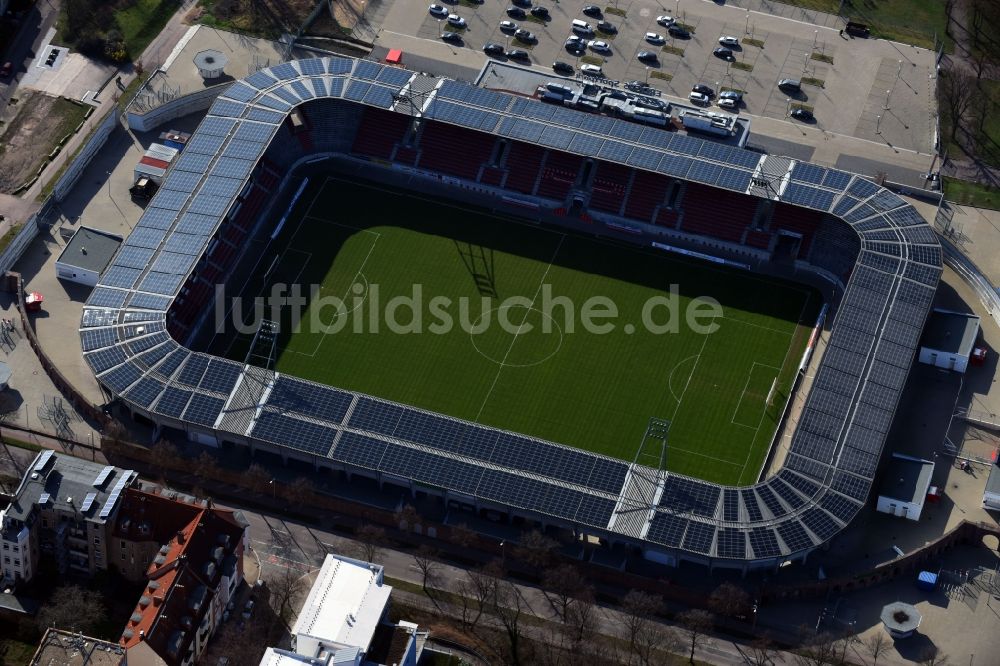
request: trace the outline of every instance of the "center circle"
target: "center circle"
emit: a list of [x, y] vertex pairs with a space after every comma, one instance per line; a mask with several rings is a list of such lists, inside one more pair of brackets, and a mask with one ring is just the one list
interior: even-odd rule
[[[558, 321], [539, 308], [517, 304], [504, 305], [484, 311], [473, 323], [469, 332], [471, 342], [475, 350], [486, 359], [503, 367], [523, 368], [539, 365], [558, 353], [563, 343], [563, 331]], [[515, 330], [505, 330], [498, 319], [502, 314]], [[484, 325], [484, 331], [477, 330]]]

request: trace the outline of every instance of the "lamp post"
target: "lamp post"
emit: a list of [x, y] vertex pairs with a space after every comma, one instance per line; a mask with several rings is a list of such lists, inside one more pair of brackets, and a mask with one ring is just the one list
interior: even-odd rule
[[272, 500], [276, 499], [275, 480], [273, 477], [269, 482], [272, 492]]
[[816, 50], [816, 46], [818, 39], [818, 30], [814, 30], [814, 41], [812, 49], [814, 51]]
[[648, 66], [646, 66], [645, 69], [645, 82], [648, 86], [648, 81], [650, 73], [650, 69], [652, 69]]
[[747, 7], [746, 14], [745, 34], [749, 34], [750, 9], [748, 8]]
[[891, 90], [887, 90], [886, 93], [886, 97], [884, 106], [884, 110], [889, 110], [889, 104], [891, 92]]
[[876, 134], [880, 134], [880, 125], [881, 115], [877, 115], [876, 120]]
[[787, 98], [786, 101], [786, 116], [787, 118], [790, 114], [790, 106], [792, 101], [791, 98]]
[[681, 0], [675, 0], [675, 10], [674, 17], [675, 21], [678, 19], [679, 15], [679, 1]]
[[132, 226], [117, 202], [112, 193], [111, 185], [112, 171], [106, 171], [108, 178], [107, 182], [108, 188], [108, 195], [110, 199], [122, 218], [126, 226], [131, 230]]
[[897, 77], [896, 81], [898, 82], [901, 76], [902, 60], [898, 60]]

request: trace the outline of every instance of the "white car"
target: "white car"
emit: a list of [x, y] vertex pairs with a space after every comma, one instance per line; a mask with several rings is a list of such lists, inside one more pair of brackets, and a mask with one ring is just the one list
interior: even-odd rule
[[446, 17], [449, 13], [448, 9], [443, 6], [439, 4], [431, 4], [429, 7], [429, 13], [434, 16], [442, 18]]
[[675, 19], [668, 15], [661, 15], [656, 18], [656, 23], [664, 27], [668, 27], [674, 23]]
[[702, 93], [694, 91], [689, 93], [689, 100], [695, 103], [700, 104], [708, 104], [710, 100], [708, 96]]
[[731, 109], [736, 109], [738, 105], [738, 101], [736, 99], [725, 97], [720, 97], [717, 102], [717, 103], [720, 108]]
[[739, 40], [734, 36], [721, 36], [718, 41], [720, 45], [731, 47], [735, 47], [739, 46]]
[[660, 45], [664, 43], [664, 37], [656, 33], [650, 32], [645, 33], [645, 41], [652, 44], [656, 45]]
[[506, 32], [512, 32], [518, 30], [519, 28], [518, 24], [512, 21], [506, 20], [502, 20], [499, 24], [500, 30]]
[[608, 42], [604, 41], [594, 40], [588, 41], [588, 44], [590, 49], [594, 51], [606, 53], [611, 53], [611, 48]]
[[599, 65], [588, 64], [584, 64], [580, 66], [580, 71], [585, 74], [590, 76], [594, 76], [598, 77], [603, 76], [603, 68]]
[[450, 14], [448, 17], [448, 23], [456, 27], [460, 27], [462, 28], [466, 27], [466, 23], [465, 19], [456, 14]]

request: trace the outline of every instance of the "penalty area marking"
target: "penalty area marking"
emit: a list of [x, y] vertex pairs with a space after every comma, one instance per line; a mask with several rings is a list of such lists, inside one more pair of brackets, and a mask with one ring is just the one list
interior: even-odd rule
[[[760, 425], [755, 426], [742, 423], [736, 420], [736, 418], [748, 389], [755, 370], [758, 366], [776, 371], [775, 378], [780, 374], [780, 368], [755, 361], [752, 363], [750, 371], [748, 373], [748, 377], [739, 399], [730, 422], [735, 425], [756, 430]], [[763, 411], [766, 411], [767, 404], [765, 403]]]

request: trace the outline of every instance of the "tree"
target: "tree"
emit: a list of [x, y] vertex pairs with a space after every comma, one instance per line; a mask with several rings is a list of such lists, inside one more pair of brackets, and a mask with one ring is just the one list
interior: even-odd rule
[[571, 636], [577, 642], [583, 641], [587, 636], [595, 634], [599, 610], [595, 602], [595, 595], [592, 587], [588, 586], [583, 588], [574, 599], [572, 604], [568, 607], [564, 623], [571, 632]]
[[277, 575], [268, 578], [267, 585], [270, 595], [270, 606], [283, 623], [283, 628], [287, 628], [296, 606], [296, 600], [306, 588], [302, 573], [290, 567], [282, 567]]
[[503, 573], [503, 567], [499, 562], [494, 561], [477, 570], [470, 569], [466, 573], [469, 589], [477, 607], [476, 613], [469, 623], [470, 628], [474, 629], [481, 618], [485, 610], [495, 602], [495, 591], [499, 580]]
[[876, 666], [880, 657], [891, 649], [892, 645], [888, 640], [886, 635], [883, 630], [879, 629], [863, 643], [867, 653], [873, 658], [872, 666]]
[[828, 633], [813, 635], [807, 627], [802, 627], [799, 632], [802, 637], [802, 644], [796, 653], [795, 660], [799, 666], [823, 666], [836, 661], [838, 651], [835, 642], [835, 638]]
[[695, 652], [703, 643], [707, 633], [712, 627], [712, 615], [706, 611], [699, 609], [691, 609], [680, 614], [678, 617], [681, 623], [685, 642], [689, 648], [689, 662], [693, 664]]
[[432, 585], [438, 579], [440, 565], [437, 559], [440, 554], [433, 548], [425, 544], [420, 546], [413, 556], [414, 561], [421, 574], [421, 583], [423, 592], [429, 596], [437, 606], [437, 603], [430, 594], [428, 587], [429, 583]]
[[554, 560], [554, 552], [558, 545], [556, 541], [537, 530], [532, 530], [521, 535], [519, 546], [515, 552], [517, 558], [537, 569], [544, 569]]
[[661, 652], [672, 652], [680, 647], [680, 642], [673, 631], [657, 622], [651, 621], [643, 625], [636, 637], [634, 654], [643, 666], [649, 666], [660, 663], [659, 656]]
[[171, 469], [176, 468], [180, 465], [181, 457], [180, 452], [174, 444], [165, 439], [159, 439], [150, 450], [150, 461], [158, 473], [162, 474], [164, 469]]
[[284, 493], [287, 503], [293, 508], [299, 507], [306, 504], [311, 497], [315, 490], [313, 483], [307, 477], [298, 477], [284, 487]]
[[775, 652], [770, 639], [766, 634], [756, 639], [750, 644], [747, 656], [751, 666], [772, 666], [774, 659]]
[[638, 590], [632, 590], [623, 598], [622, 609], [625, 615], [623, 623], [625, 637], [630, 655], [637, 653], [642, 634], [647, 631], [647, 625], [654, 621], [650, 619], [662, 610], [662, 600], [648, 593]]
[[494, 593], [494, 613], [502, 626], [507, 637], [509, 652], [505, 661], [513, 666], [518, 666], [522, 663], [520, 621], [526, 607], [526, 603], [518, 587], [510, 581], [502, 580], [497, 582]]
[[746, 591], [730, 582], [724, 582], [712, 592], [708, 600], [709, 609], [718, 615], [741, 618], [745, 618], [751, 611], [752, 602], [750, 596]]
[[950, 71], [945, 75], [939, 77], [939, 103], [949, 124], [951, 141], [955, 141], [963, 119], [974, 99], [976, 90], [975, 81], [969, 74], [957, 71]]
[[357, 558], [367, 562], [374, 562], [381, 559], [382, 546], [386, 544], [387, 540], [386, 533], [383, 528], [370, 524], [366, 524], [356, 531], [356, 537], [357, 541], [356, 548], [356, 554]]
[[257, 463], [254, 463], [249, 466], [244, 475], [244, 481], [247, 487], [253, 492], [258, 494], [262, 494], [266, 492], [272, 480], [271, 476], [264, 467]]
[[219, 466], [214, 456], [204, 450], [196, 459], [194, 465], [194, 474], [204, 480], [215, 480], [219, 472]]
[[48, 628], [53, 627], [72, 632], [80, 632], [91, 635], [98, 624], [104, 619], [106, 610], [101, 595], [91, 590], [75, 585], [67, 585], [57, 588], [50, 596], [48, 602], [41, 606], [36, 617], [37, 626], [42, 633]]
[[919, 662], [920, 666], [946, 666], [949, 657], [940, 650], [937, 646], [931, 645], [925, 649], [921, 655]]
[[567, 621], [568, 611], [575, 598], [582, 592], [585, 586], [580, 573], [575, 567], [569, 564], [562, 564], [543, 571], [542, 584], [543, 592], [557, 614], [564, 623]]
[[451, 527], [450, 531], [451, 537], [451, 541], [460, 547], [468, 549], [474, 546], [477, 538], [476, 533], [464, 524], [459, 524]]

